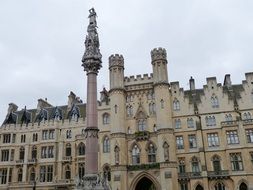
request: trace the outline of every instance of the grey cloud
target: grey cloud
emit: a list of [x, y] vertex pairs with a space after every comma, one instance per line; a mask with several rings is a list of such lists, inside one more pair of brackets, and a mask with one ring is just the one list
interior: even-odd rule
[[244, 73], [252, 71], [253, 23], [253, 2], [249, 0], [242, 1], [230, 0], [202, 0], [183, 0], [179, 1], [165, 0], [154, 1], [150, 0], [131, 0], [127, 1], [109, 0], [105, 1], [97, 0], [77, 0], [73, 1], [51, 0], [40, 1], [28, 0], [0, 1], [0, 21], [1, 25], [0, 36], [0, 78], [1, 82], [0, 89], [0, 123], [4, 119], [9, 102], [14, 102], [22, 109], [26, 104], [28, 108], [36, 107], [37, 99], [47, 97], [50, 103], [54, 105], [66, 104], [68, 92], [72, 90], [85, 101], [86, 93], [86, 77], [81, 66], [81, 59], [84, 48], [83, 44], [86, 33], [88, 9], [94, 6], [98, 14], [98, 20], [101, 49], [103, 56], [103, 67], [99, 73], [98, 84], [99, 91], [104, 84], [108, 88], [108, 58], [110, 54], [119, 53], [124, 55], [125, 61], [125, 75], [133, 75], [152, 72], [150, 61], [150, 50], [160, 46], [166, 48], [169, 61], [168, 68], [170, 81], [180, 81], [181, 87], [188, 88], [188, 80], [191, 75], [196, 79], [197, 87], [201, 88], [205, 83], [205, 78], [211, 76], [217, 76], [218, 81], [222, 83], [225, 73], [231, 73], [233, 83], [240, 83], [244, 78]]

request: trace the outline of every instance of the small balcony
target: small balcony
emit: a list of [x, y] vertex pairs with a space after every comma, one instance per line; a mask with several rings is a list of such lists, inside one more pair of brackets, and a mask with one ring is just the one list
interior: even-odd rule
[[183, 173], [178, 173], [178, 180], [180, 181], [194, 179], [202, 178], [202, 176], [201, 172], [187, 172]]
[[243, 125], [253, 125], [253, 119], [245, 119], [247, 120], [243, 120]]
[[24, 164], [24, 160], [16, 160], [16, 165], [23, 165]]
[[138, 141], [144, 141], [149, 139], [150, 137], [150, 133], [147, 131], [139, 131], [135, 133], [135, 139]]
[[238, 125], [238, 121], [234, 120], [235, 121], [225, 121], [221, 122], [221, 126], [223, 127], [232, 126], [237, 126]]
[[31, 158], [33, 159], [28, 159], [28, 164], [36, 164], [37, 160], [36, 158]]
[[208, 178], [211, 179], [224, 179], [229, 178], [229, 171], [227, 170], [220, 170], [218, 171], [208, 171], [207, 174]]
[[190, 172], [190, 178], [194, 179], [197, 178], [201, 178], [202, 177], [201, 172]]
[[56, 181], [58, 184], [69, 184], [73, 181], [70, 179], [60, 179]]
[[160, 164], [158, 163], [152, 163], [150, 164], [146, 164], [132, 165], [128, 165], [127, 168], [128, 171], [134, 171], [143, 170], [154, 169], [158, 169], [160, 168]]
[[188, 181], [190, 178], [189, 172], [184, 172], [186, 173], [178, 173], [178, 180], [181, 181]]
[[66, 156], [64, 157], [63, 157], [62, 161], [65, 162], [71, 162], [72, 160], [72, 156]]

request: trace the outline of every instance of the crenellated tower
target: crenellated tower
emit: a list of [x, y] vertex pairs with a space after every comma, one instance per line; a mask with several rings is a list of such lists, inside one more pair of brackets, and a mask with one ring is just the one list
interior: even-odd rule
[[165, 49], [161, 48], [156, 48], [151, 51], [151, 62], [153, 67], [153, 71], [155, 99], [157, 116], [157, 125], [158, 129], [171, 128], [172, 128], [171, 117], [172, 117], [171, 104], [170, 96], [168, 79], [167, 66], [167, 54]]
[[124, 59], [122, 55], [114, 54], [116, 55], [112, 55], [109, 57], [109, 61], [110, 81], [110, 97], [111, 113], [112, 133], [124, 133], [126, 132], [124, 124], [125, 116], [125, 99], [124, 78]]
[[[117, 172], [112, 171], [112, 176], [126, 176], [126, 170], [125, 166], [127, 165], [127, 153], [125, 135], [126, 135], [125, 116], [125, 106], [126, 100], [125, 96], [124, 77], [124, 59], [122, 55], [115, 54], [110, 56], [109, 59], [110, 83], [110, 89], [109, 94], [110, 92], [111, 126], [111, 150], [110, 154], [111, 160], [111, 168], [117, 168]], [[116, 183], [112, 183], [112, 189], [124, 189], [127, 185], [127, 180], [122, 178], [120, 184]], [[117, 161], [115, 155], [117, 154], [119, 155]]]
[[168, 79], [167, 64], [167, 54], [165, 49], [163, 48], [156, 48], [151, 51], [151, 61], [153, 68], [154, 83], [168, 83]]
[[[173, 130], [172, 121], [171, 97], [168, 80], [167, 63], [168, 63], [166, 50], [162, 48], [156, 48], [151, 51], [151, 61], [153, 68], [153, 85], [155, 97], [156, 111], [156, 117], [158, 136], [158, 147], [162, 150], [165, 146], [168, 147], [169, 153], [168, 158], [164, 156], [163, 151], [159, 151], [158, 150], [159, 163], [176, 163], [176, 152], [174, 132]], [[173, 167], [164, 168], [162, 172], [169, 173], [173, 176], [177, 175], [177, 168], [173, 166]], [[171, 182], [166, 181], [162, 179], [162, 183], [166, 183], [170, 184], [168, 189], [176, 189], [178, 183], [171, 179], [167, 179]]]
[[116, 54], [115, 55], [111, 55], [109, 58], [109, 62], [110, 78], [110, 89], [124, 89], [124, 59], [122, 55]]

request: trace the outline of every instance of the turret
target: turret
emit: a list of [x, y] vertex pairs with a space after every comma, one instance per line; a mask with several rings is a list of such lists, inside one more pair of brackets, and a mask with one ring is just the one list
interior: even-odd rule
[[151, 59], [153, 67], [154, 84], [155, 83], [168, 83], [168, 79], [167, 64], [167, 54], [165, 49], [163, 48], [156, 48], [151, 51]]
[[18, 107], [17, 105], [13, 103], [9, 103], [8, 111], [7, 115], [8, 115], [13, 112], [17, 111]]
[[191, 75], [190, 81], [189, 79], [190, 89], [192, 91], [196, 90], [195, 89], [195, 81], [193, 77]]
[[116, 54], [115, 55], [111, 55], [109, 58], [109, 62], [110, 78], [110, 89], [123, 89], [124, 87], [124, 59], [122, 55]]

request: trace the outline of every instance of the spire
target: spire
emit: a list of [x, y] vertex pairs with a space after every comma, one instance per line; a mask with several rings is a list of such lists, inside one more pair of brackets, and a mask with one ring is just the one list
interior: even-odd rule
[[94, 8], [91, 8], [89, 11], [89, 17], [88, 15], [89, 20], [89, 24], [87, 28], [87, 30], [88, 34], [86, 35], [85, 44], [85, 51], [83, 56], [82, 59], [83, 64], [81, 65], [84, 67], [84, 71], [98, 73], [98, 70], [102, 67], [101, 62], [102, 64], [102, 56], [100, 52], [99, 45], [100, 47], [99, 40], [99, 39], [97, 31], [97, 24], [96, 19], [97, 15]]

